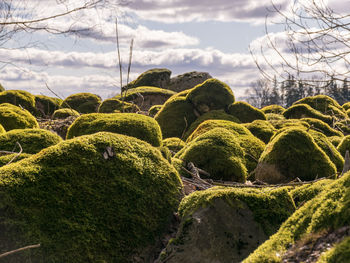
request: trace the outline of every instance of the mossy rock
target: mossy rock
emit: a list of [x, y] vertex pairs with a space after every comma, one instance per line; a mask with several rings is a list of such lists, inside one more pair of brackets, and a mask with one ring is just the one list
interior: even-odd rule
[[181, 217], [181, 224], [175, 238], [171, 240], [162, 254], [162, 259], [167, 258], [166, 262], [172, 263], [183, 262], [201, 262], [205, 263], [218, 262], [240, 262], [252, 252], [273, 233], [277, 231], [280, 225], [296, 210], [292, 199], [288, 192], [284, 189], [263, 191], [255, 189], [244, 189], [215, 187], [208, 190], [195, 192], [184, 198], [181, 202], [179, 209], [179, 213]]
[[350, 153], [350, 135], [346, 135], [348, 136], [343, 137], [338, 146], [337, 145], [337, 149], [343, 157], [344, 155], [345, 157], [346, 150], [349, 150]]
[[350, 237], [344, 237], [341, 241], [336, 243], [332, 248], [324, 252], [320, 257], [317, 262], [318, 263], [334, 263], [339, 262], [337, 263], [345, 262], [349, 261], [350, 255]]
[[153, 105], [148, 111], [148, 115], [152, 117], [153, 117], [159, 112], [163, 105]]
[[0, 156], [0, 167], [1, 167], [10, 163], [10, 162], [13, 163], [17, 162], [21, 160], [29, 157], [33, 155], [25, 153], [17, 154], [19, 153], [17, 153], [11, 153], [13, 154], [9, 154]]
[[348, 109], [347, 111], [346, 109], [346, 114], [349, 119], [350, 117], [350, 109]]
[[154, 117], [158, 123], [162, 131], [163, 138], [167, 138], [174, 137], [182, 138], [184, 133], [196, 119], [197, 117], [194, 112], [193, 105], [189, 102], [183, 97], [176, 97], [166, 102], [160, 110]]
[[320, 148], [312, 137], [305, 131], [299, 128], [289, 128], [280, 133], [273, 138], [266, 147], [259, 160], [255, 175], [257, 179], [270, 183], [283, 183], [292, 181], [297, 177], [304, 181], [310, 181], [316, 178], [329, 177], [335, 177], [336, 173], [336, 167], [324, 151]]
[[0, 134], [2, 134], [6, 132], [5, 128], [0, 124]]
[[310, 126], [311, 128], [320, 132], [327, 136], [343, 136], [343, 134], [339, 131], [332, 128], [326, 123], [318, 119], [312, 118], [303, 118], [300, 120], [307, 122]]
[[350, 120], [348, 119], [344, 119], [346, 120], [342, 120], [338, 122], [337, 122], [333, 125], [335, 129], [336, 129], [342, 132], [342, 134], [347, 135], [349, 135], [350, 133]]
[[0, 254], [13, 249], [40, 242], [41, 247], [25, 252], [5, 257], [7, 263], [22, 262], [131, 262], [134, 257], [140, 257], [146, 262], [150, 262], [154, 255], [146, 250], [151, 251], [168, 227], [181, 198], [182, 184], [177, 172], [161, 155], [160, 151], [147, 143], [129, 136], [104, 132], [68, 140], [46, 149], [37, 154], [13, 164], [0, 167], [0, 177], [1, 213], [0, 224], [2, 241], [0, 245]]
[[227, 109], [229, 105], [235, 102], [235, 98], [232, 91], [228, 85], [216, 79], [212, 78], [194, 87], [188, 94], [186, 98], [188, 100], [193, 104], [197, 111], [201, 114], [203, 114], [212, 110]]
[[255, 120], [266, 120], [266, 117], [264, 113], [260, 110], [252, 106], [246, 102], [240, 101], [239, 101], [230, 105], [228, 109], [228, 113], [232, 115], [238, 119], [243, 123], [247, 123], [251, 122]]
[[90, 93], [78, 93], [68, 96], [62, 103], [62, 108], [71, 108], [75, 110], [80, 113], [96, 113], [98, 110], [98, 108], [101, 103], [101, 98], [98, 96], [94, 94]]
[[[283, 255], [292, 245], [309, 235], [317, 234], [323, 231], [332, 230], [336, 230], [344, 226], [348, 226], [350, 222], [349, 220], [350, 202], [348, 201], [350, 197], [350, 173], [346, 173], [343, 177], [331, 183], [325, 185], [324, 190], [315, 196], [314, 198], [307, 202], [297, 210], [284, 222], [276, 234], [272, 236], [264, 243], [244, 260], [243, 263], [279, 262], [282, 262]], [[345, 261], [325, 261], [328, 262], [348, 262], [348, 256]], [[337, 254], [340, 259], [342, 254]]]
[[336, 136], [332, 136], [328, 137], [328, 140], [336, 147], [338, 146], [343, 138], [344, 137]]
[[151, 117], [133, 113], [92, 113], [90, 114], [85, 114], [77, 118], [69, 128], [67, 132], [67, 139], [73, 138], [78, 136], [100, 132], [104, 131], [122, 134], [135, 137], [145, 141], [156, 147], [161, 146], [162, 140], [162, 136], [160, 128], [157, 122]]
[[301, 127], [310, 128], [310, 125], [305, 121], [303, 121], [299, 119], [286, 119], [282, 120], [273, 120], [269, 121], [277, 130], [282, 129], [288, 127]]
[[265, 113], [266, 118], [268, 121], [273, 120], [283, 120], [286, 118], [281, 114], [269, 113]]
[[265, 114], [269, 113], [278, 114], [283, 114], [283, 113], [285, 110], [286, 109], [279, 105], [275, 105], [275, 104], [273, 105], [269, 105], [262, 108], [261, 111]]
[[186, 132], [184, 136], [184, 139], [187, 139], [196, 129], [201, 123], [207, 120], [225, 120], [237, 123], [240, 123], [240, 120], [237, 118], [229, 114], [228, 114], [223, 110], [212, 110], [198, 117], [189, 127]]
[[312, 118], [319, 119], [324, 122], [328, 124], [332, 124], [333, 123], [333, 119], [331, 116], [325, 115], [309, 106], [308, 104], [297, 104], [292, 106], [285, 110], [283, 114], [286, 119], [293, 119]]
[[167, 138], [163, 140], [163, 146], [167, 147], [170, 150], [175, 153], [176, 153], [182, 149], [186, 144], [186, 143], [179, 138], [175, 137], [171, 137], [173, 138]]
[[35, 117], [28, 111], [12, 104], [7, 103], [3, 103], [1, 104], [0, 105], [0, 123], [6, 131], [8, 131], [14, 129], [36, 128], [39, 128], [39, 125]]
[[60, 106], [63, 101], [63, 100], [56, 98], [49, 97], [44, 95], [36, 95], [35, 98], [35, 106], [39, 115], [39, 116], [46, 117], [51, 117], [54, 112], [55, 111], [60, 108]]
[[118, 99], [110, 98], [112, 99], [107, 99], [102, 102], [99, 107], [98, 110], [99, 113], [105, 113], [122, 112], [135, 113], [141, 110], [139, 108], [137, 105], [124, 101], [124, 102]]
[[123, 87], [124, 90], [132, 88], [136, 88], [142, 86], [151, 86], [160, 88], [164, 89], [167, 88], [167, 87], [170, 82], [171, 71], [167, 69], [163, 68], [155, 68], [146, 71], [141, 74], [137, 79], [129, 83], [127, 86]]
[[247, 168], [245, 167], [244, 152], [237, 139], [232, 133], [222, 128], [216, 128], [199, 136], [189, 143], [180, 151], [174, 156], [187, 162], [193, 162], [195, 166], [204, 170], [210, 174], [210, 179], [224, 180], [228, 181], [245, 182], [247, 174]]
[[0, 150], [5, 151], [14, 151], [19, 152], [20, 149], [16, 142], [20, 144], [24, 153], [34, 154], [37, 153], [43, 149], [56, 144], [62, 141], [61, 137], [54, 133], [50, 131], [42, 129], [15, 129], [2, 134], [0, 134]]
[[65, 119], [69, 117], [78, 117], [81, 115], [76, 110], [68, 108], [62, 108], [64, 109], [59, 109], [54, 112], [52, 116], [53, 119]]
[[302, 104], [306, 104], [310, 106], [314, 109], [324, 114], [344, 118], [345, 116], [345, 112], [343, 108], [339, 105], [337, 101], [330, 97], [326, 95], [315, 95], [317, 96], [312, 96], [300, 99], [301, 100], [295, 101], [293, 105]]
[[0, 85], [0, 92], [5, 91], [5, 89], [2, 85], [1, 83]]
[[34, 115], [38, 112], [37, 111], [35, 107], [35, 96], [30, 93], [26, 91], [20, 90], [5, 90], [7, 91], [0, 92], [0, 104], [3, 103], [8, 103], [12, 104], [16, 106], [19, 106], [27, 110], [32, 114]]
[[342, 107], [345, 111], [348, 111], [350, 108], [350, 102], [347, 102], [343, 104]]
[[244, 126], [256, 137], [261, 140], [265, 143], [268, 143], [275, 132], [276, 130], [268, 121], [262, 120], [254, 120], [254, 121], [250, 123], [246, 123]]

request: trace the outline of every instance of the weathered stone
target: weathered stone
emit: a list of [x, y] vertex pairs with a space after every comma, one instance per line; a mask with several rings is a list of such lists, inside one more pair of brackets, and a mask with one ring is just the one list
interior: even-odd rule
[[190, 89], [199, 84], [200, 84], [206, 80], [212, 78], [212, 77], [209, 73], [205, 72], [201, 72], [193, 71], [194, 72], [190, 72], [179, 75], [170, 79], [170, 85], [169, 83], [168, 89], [178, 92], [188, 89]]

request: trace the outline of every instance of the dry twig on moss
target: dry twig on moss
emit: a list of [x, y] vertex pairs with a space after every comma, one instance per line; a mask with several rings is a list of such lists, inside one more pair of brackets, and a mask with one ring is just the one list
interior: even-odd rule
[[40, 247], [40, 244], [35, 244], [37, 245], [31, 245], [24, 247], [14, 250], [1, 254], [0, 253], [0, 258], [7, 256], [11, 254], [12, 254], [25, 250], [33, 248], [37, 248]]

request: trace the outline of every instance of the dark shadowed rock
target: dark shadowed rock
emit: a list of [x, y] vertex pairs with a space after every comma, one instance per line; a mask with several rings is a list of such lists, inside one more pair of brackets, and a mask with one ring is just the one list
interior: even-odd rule
[[199, 84], [200, 84], [206, 80], [212, 78], [212, 77], [209, 73], [205, 72], [201, 72], [193, 71], [194, 72], [190, 72], [179, 75], [170, 79], [170, 85], [169, 83], [168, 89], [178, 92], [188, 89], [190, 89]]

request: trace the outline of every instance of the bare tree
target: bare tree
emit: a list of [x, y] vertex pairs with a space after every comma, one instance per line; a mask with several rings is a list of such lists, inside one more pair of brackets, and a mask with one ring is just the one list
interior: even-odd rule
[[271, 94], [271, 89], [269, 80], [261, 79], [251, 83], [250, 88], [246, 90], [246, 98], [247, 102], [254, 106], [254, 107], [261, 108], [267, 105], [269, 105], [269, 102]]

